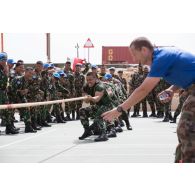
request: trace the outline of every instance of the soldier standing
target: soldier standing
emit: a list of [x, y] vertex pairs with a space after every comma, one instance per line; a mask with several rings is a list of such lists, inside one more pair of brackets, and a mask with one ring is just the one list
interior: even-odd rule
[[[8, 68], [6, 64], [7, 60], [7, 54], [5, 53], [0, 53], [0, 103], [1, 105], [5, 104], [9, 104], [8, 96], [7, 95], [8, 77], [9, 72]], [[19, 133], [18, 130], [15, 129], [11, 120], [11, 115], [10, 110], [4, 109], [5, 110], [0, 110], [2, 119], [3, 120], [5, 121], [6, 128], [5, 133], [8, 134], [15, 134]]]
[[[81, 64], [76, 64], [76, 69], [74, 74], [75, 82], [75, 97], [81, 97], [82, 95], [82, 89], [85, 83], [85, 78], [83, 74], [81, 72]], [[77, 117], [76, 115], [76, 120], [79, 120], [79, 118], [80, 120], [79, 111], [82, 106], [82, 101], [77, 101], [75, 102], [76, 106], [76, 111]]]
[[[69, 98], [74, 98], [75, 96], [75, 89], [74, 82], [75, 84], [73, 73], [71, 67], [71, 63], [68, 61], [65, 63], [64, 72], [67, 76], [66, 82], [64, 87], [70, 92]], [[67, 121], [75, 120], [75, 102], [66, 102], [65, 105], [66, 118]], [[70, 115], [72, 112], [72, 118], [71, 120]]]
[[123, 72], [124, 71], [120, 70], [118, 72], [119, 81], [123, 84], [123, 86], [127, 92], [127, 82], [126, 78], [123, 77]]

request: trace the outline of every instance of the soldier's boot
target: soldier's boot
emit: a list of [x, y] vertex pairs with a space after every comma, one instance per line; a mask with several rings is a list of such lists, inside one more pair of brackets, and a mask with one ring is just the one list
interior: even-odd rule
[[80, 120], [80, 115], [78, 110], [76, 113], [76, 120]]
[[65, 116], [66, 121], [72, 121], [71, 117], [70, 119], [70, 114], [67, 114], [66, 118]]
[[143, 118], [147, 118], [148, 116], [147, 112], [145, 110], [143, 113]]
[[43, 128], [41, 126], [37, 126], [36, 120], [35, 119], [31, 119], [32, 123], [31, 124], [32, 128], [36, 130], [41, 130]]
[[171, 120], [172, 122], [173, 118], [171, 112], [169, 112], [169, 120]]
[[2, 119], [1, 122], [1, 126], [4, 127], [6, 126], [6, 123], [4, 119]]
[[21, 115], [20, 117], [20, 121], [24, 121], [24, 119]]
[[127, 130], [132, 130], [132, 125], [131, 127], [130, 123], [128, 119], [125, 119], [125, 123], [126, 123]]
[[85, 127], [84, 130], [84, 134], [83, 132], [82, 136], [79, 137], [79, 140], [82, 140], [92, 135], [91, 131], [89, 127]]
[[72, 111], [72, 120], [75, 120], [75, 111]]
[[12, 125], [6, 125], [5, 133], [8, 134], [17, 134], [20, 132], [18, 130], [14, 129]]
[[67, 121], [64, 115], [64, 111], [63, 113], [62, 111], [60, 115], [62, 120], [66, 122]]
[[106, 136], [106, 132], [103, 131], [101, 134], [101, 135], [98, 136], [98, 137], [93, 140], [96, 142], [103, 141], [107, 141], [108, 139], [107, 134]]
[[164, 113], [161, 111], [159, 111], [157, 115], [157, 118], [163, 118], [164, 117]]
[[135, 111], [131, 116], [132, 117], [137, 117], [137, 115]]
[[25, 133], [36, 133], [38, 131], [32, 128], [34, 127], [32, 127], [30, 122], [27, 122], [25, 125]]
[[41, 126], [42, 128], [42, 122], [40, 117], [37, 117], [37, 125]]
[[115, 126], [115, 131], [120, 133], [124, 131], [123, 130], [119, 124], [116, 128]]
[[162, 122], [169, 122], [169, 115], [165, 115], [165, 116]]
[[119, 125], [122, 127], [126, 126], [125, 125], [122, 119], [119, 119]]
[[21, 130], [20, 129], [20, 128], [15, 127], [13, 120], [11, 124], [13, 128], [17, 131]]
[[65, 123], [67, 122], [63, 120], [61, 116], [62, 115], [56, 115], [56, 122], [59, 123]]
[[174, 115], [173, 120], [169, 123], [176, 123], [177, 117], [178, 116]]
[[117, 137], [116, 132], [114, 127], [109, 127], [107, 128], [108, 132], [107, 137], [110, 138]]
[[48, 113], [46, 117], [46, 121], [49, 123], [52, 123], [53, 121], [52, 122], [52, 117], [50, 113]]
[[51, 125], [49, 125], [46, 121], [42, 120], [41, 122], [41, 126], [44, 127], [51, 127]]

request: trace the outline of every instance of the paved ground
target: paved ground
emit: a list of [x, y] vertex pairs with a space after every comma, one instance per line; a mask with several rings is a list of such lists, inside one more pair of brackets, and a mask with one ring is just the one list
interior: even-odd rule
[[[23, 133], [24, 127], [23, 123], [17, 123], [16, 126], [21, 127], [21, 133], [17, 135], [5, 135], [2, 133], [0, 137], [0, 162], [5, 163], [32, 163], [36, 162], [43, 163], [58, 163], [73, 162], [77, 163], [90, 162], [106, 162], [110, 163], [114, 162], [119, 163], [119, 162], [138, 163], [172, 163], [174, 160], [174, 154], [177, 143], [176, 128], [176, 124], [164, 123], [160, 121], [163, 119], [147, 118], [129, 118], [133, 127], [133, 131], [129, 131], [124, 128], [123, 133], [118, 133], [116, 138], [111, 138], [106, 142], [97, 143], [93, 141], [95, 135], [82, 141], [77, 139], [83, 132], [82, 128], [79, 121], [73, 121], [66, 124], [53, 124], [52, 127], [44, 129], [35, 134], [28, 133], [28, 134]], [[5, 128], [0, 127], [1, 131]]]

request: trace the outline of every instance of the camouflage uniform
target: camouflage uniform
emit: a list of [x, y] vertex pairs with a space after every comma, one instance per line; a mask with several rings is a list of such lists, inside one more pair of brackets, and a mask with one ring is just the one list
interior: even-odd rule
[[[75, 88], [75, 97], [82, 97], [82, 89], [84, 85], [85, 81], [85, 78], [83, 74], [78, 72], [75, 72], [74, 76], [75, 80], [75, 84], [74, 82]], [[75, 103], [76, 107], [77, 119], [79, 119], [79, 110], [82, 106], [82, 101], [76, 101]]]
[[[64, 72], [67, 76], [66, 81], [64, 85], [64, 89], [65, 87], [70, 93], [69, 98], [74, 98], [75, 96], [75, 89], [74, 82], [75, 84], [75, 79], [73, 75], [72, 71], [68, 70], [70, 71], [66, 71], [64, 68]], [[71, 101], [73, 102], [66, 102], [65, 105], [65, 111], [67, 115], [67, 119], [70, 120], [71, 120], [70, 118], [70, 114], [73, 113], [74, 115], [75, 107], [75, 102]]]
[[178, 138], [179, 142], [179, 144], [176, 149], [176, 155], [175, 162], [180, 162], [180, 160], [185, 163], [195, 163], [195, 117], [195, 113], [194, 109], [195, 103], [195, 85], [191, 85], [193, 86], [189, 87], [189, 95], [185, 102], [184, 103], [182, 110], [181, 116], [178, 124], [177, 131]]
[[101, 133], [105, 135], [106, 133], [107, 127], [106, 123], [101, 116], [101, 114], [107, 111], [112, 109], [114, 106], [112, 102], [111, 102], [105, 86], [103, 83], [98, 81], [93, 87], [89, 88], [87, 84], [83, 89], [83, 92], [94, 97], [96, 91], [99, 92], [104, 92], [104, 94], [100, 101], [95, 104], [85, 108], [81, 108], [80, 111], [80, 120], [85, 130], [85, 131], [89, 129], [89, 117], [94, 116], [94, 123]]
[[[0, 105], [7, 104], [9, 104], [9, 102], [7, 93], [6, 88], [7, 90], [8, 81], [8, 77], [4, 72], [1, 67], [0, 65]], [[6, 126], [9, 125], [11, 125], [11, 111], [6, 109], [2, 109], [4, 110], [0, 110], [1, 114], [2, 121], [3, 120], [4, 120], [6, 124]]]
[[174, 113], [174, 115], [172, 123], [176, 123], [176, 120], [180, 113], [181, 113], [181, 108], [182, 110], [183, 105], [189, 94], [190, 93], [186, 90], [180, 90], [179, 97], [179, 103]]
[[[14, 92], [16, 98], [16, 102], [19, 103], [25, 103], [29, 102], [27, 100], [27, 95], [22, 95], [20, 92], [20, 90], [30, 89], [29, 88], [31, 84], [30, 81], [26, 81], [24, 77], [25, 76], [21, 76], [19, 77], [14, 78], [11, 82], [11, 90], [13, 94]], [[24, 118], [24, 122], [25, 124], [30, 123], [31, 123], [30, 109], [28, 108], [21, 108], [22, 115]]]
[[127, 92], [127, 81], [124, 77], [120, 78], [122, 77], [117, 77], [120, 79], [118, 79], [123, 85], [123, 86]]
[[[134, 73], [132, 76], [132, 78], [130, 82], [129, 81], [130, 89], [130, 95], [132, 94], [134, 90], [140, 86], [143, 80], [143, 72], [141, 71], [137, 72], [139, 73]], [[138, 116], [140, 107], [140, 102], [138, 103], [134, 106], [134, 112], [132, 116], [134, 117]]]

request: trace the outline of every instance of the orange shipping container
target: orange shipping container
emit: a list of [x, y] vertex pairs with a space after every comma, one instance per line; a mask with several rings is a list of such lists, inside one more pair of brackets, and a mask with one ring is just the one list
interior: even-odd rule
[[129, 47], [125, 46], [106, 46], [102, 46], [102, 64], [135, 64], [131, 55], [129, 51]]

